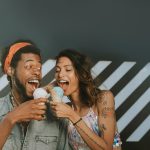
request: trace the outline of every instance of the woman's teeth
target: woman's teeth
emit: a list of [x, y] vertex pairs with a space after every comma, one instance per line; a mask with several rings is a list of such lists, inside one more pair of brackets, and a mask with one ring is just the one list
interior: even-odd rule
[[65, 87], [69, 85], [69, 82], [65, 80], [59, 80], [58, 83], [59, 86], [63, 88], [67, 88]]

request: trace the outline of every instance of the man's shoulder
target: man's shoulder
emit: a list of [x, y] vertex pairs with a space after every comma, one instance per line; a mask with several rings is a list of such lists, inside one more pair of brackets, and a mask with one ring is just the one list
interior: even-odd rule
[[7, 95], [5, 96], [0, 98], [0, 116], [4, 115], [4, 114], [10, 110], [8, 110], [9, 108], [9, 101], [10, 103], [9, 95]]
[[6, 102], [10, 99], [9, 96], [9, 94], [8, 94], [5, 96], [0, 98], [0, 105], [5, 103]]

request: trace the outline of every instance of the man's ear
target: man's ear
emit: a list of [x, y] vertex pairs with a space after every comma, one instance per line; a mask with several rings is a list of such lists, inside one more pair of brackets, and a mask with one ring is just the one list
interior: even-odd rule
[[9, 76], [13, 76], [14, 74], [14, 68], [10, 67], [9, 67], [7, 71], [7, 73]]

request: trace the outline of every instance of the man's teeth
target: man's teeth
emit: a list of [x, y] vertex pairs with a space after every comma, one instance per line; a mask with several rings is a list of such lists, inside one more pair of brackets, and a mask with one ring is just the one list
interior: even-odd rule
[[29, 83], [37, 83], [38, 85], [39, 81], [35, 79], [34, 80], [30, 80]]
[[35, 79], [28, 81], [29, 84], [31, 84], [34, 90], [38, 87], [39, 83], [39, 80]]

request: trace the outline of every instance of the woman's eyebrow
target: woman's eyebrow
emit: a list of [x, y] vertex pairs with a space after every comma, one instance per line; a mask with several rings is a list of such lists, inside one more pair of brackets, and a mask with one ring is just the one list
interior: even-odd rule
[[[66, 67], [71, 66], [72, 67], [74, 65], [69, 64], [71, 65], [65, 65], [62, 67]], [[56, 67], [61, 67], [58, 65], [56, 65]]]

